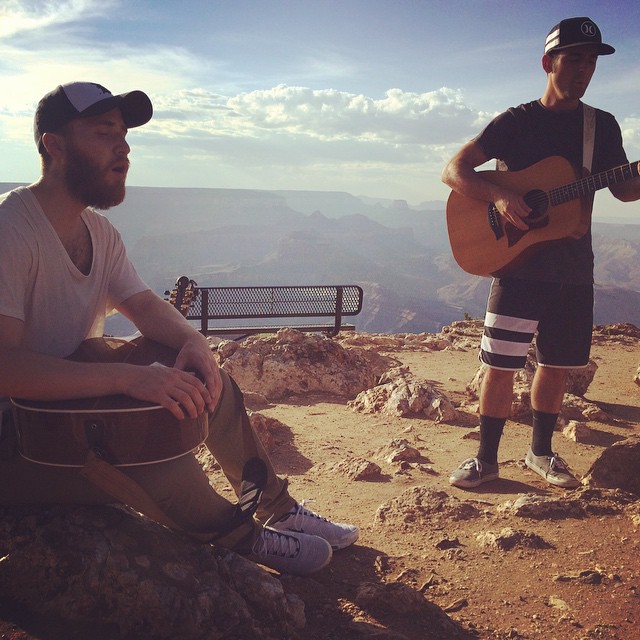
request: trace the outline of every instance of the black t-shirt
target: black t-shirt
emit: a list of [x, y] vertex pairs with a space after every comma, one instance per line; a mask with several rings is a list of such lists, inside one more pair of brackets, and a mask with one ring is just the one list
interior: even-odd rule
[[[576, 170], [576, 176], [582, 177], [583, 153], [583, 105], [570, 112], [559, 112], [548, 110], [537, 100], [508, 110], [495, 118], [475, 140], [480, 145], [487, 156], [497, 160], [497, 168], [501, 170], [519, 171], [551, 156], [560, 156], [566, 158]], [[593, 283], [593, 255], [591, 243], [591, 229], [579, 239], [566, 239], [545, 245], [534, 252], [521, 264], [508, 274], [512, 277], [542, 281], [588, 284]], [[614, 117], [610, 113], [596, 109], [596, 127], [594, 143], [594, 152], [591, 173], [597, 173], [628, 162], [622, 144], [621, 131]]]

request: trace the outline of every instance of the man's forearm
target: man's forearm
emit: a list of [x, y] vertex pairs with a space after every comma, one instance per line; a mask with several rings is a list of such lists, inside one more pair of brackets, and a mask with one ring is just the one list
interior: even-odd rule
[[126, 368], [130, 366], [118, 363], [88, 363], [76, 362], [37, 353], [18, 347], [0, 348], [0, 396], [15, 397], [28, 399], [51, 400], [109, 395], [124, 392]]

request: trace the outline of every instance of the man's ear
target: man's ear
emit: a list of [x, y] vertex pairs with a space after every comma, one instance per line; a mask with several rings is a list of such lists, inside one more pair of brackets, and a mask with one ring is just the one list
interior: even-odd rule
[[553, 56], [552, 56], [548, 54], [544, 54], [542, 58], [542, 66], [544, 70], [547, 74], [551, 73], [553, 70]]
[[59, 158], [63, 151], [63, 147], [61, 139], [61, 136], [54, 133], [49, 132], [45, 132], [42, 136], [42, 144], [45, 148], [49, 155], [53, 158]]

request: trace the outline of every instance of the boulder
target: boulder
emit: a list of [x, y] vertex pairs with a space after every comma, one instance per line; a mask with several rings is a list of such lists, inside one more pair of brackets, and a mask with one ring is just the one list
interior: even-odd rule
[[307, 334], [294, 329], [286, 328], [267, 338], [250, 337], [242, 342], [222, 342], [218, 348], [221, 365], [236, 381], [242, 390], [260, 394], [270, 401], [281, 400], [293, 394], [327, 393], [338, 396], [354, 398], [358, 393], [375, 385], [381, 375], [395, 364], [394, 360], [365, 349], [355, 348], [346, 349], [336, 341], [319, 334]]
[[640, 436], [632, 436], [624, 440], [615, 443], [603, 451], [594, 462], [583, 479], [583, 484], [593, 487], [620, 489], [634, 494], [640, 497]]
[[496, 509], [499, 514], [505, 514], [533, 520], [560, 520], [572, 518], [580, 519], [590, 515], [611, 515], [623, 513], [635, 508], [638, 501], [635, 495], [624, 490], [616, 489], [582, 487], [572, 492], [556, 496], [529, 494], [522, 495], [513, 500], [509, 500], [499, 505]]
[[81, 506], [0, 507], [0, 600], [16, 603], [23, 608], [68, 624], [83, 623], [116, 629], [120, 634], [139, 639], [210, 640], [221, 638], [249, 638], [272, 640], [296, 637], [296, 630], [304, 626], [304, 604], [296, 596], [284, 594], [281, 582], [255, 564], [232, 552], [189, 540], [124, 508], [104, 506], [89, 507]]
[[446, 523], [450, 525], [455, 522], [468, 520], [480, 517], [483, 512], [470, 500], [461, 501], [443, 491], [437, 491], [425, 486], [418, 486], [410, 488], [377, 509], [374, 520], [374, 526], [395, 526], [403, 530], [430, 528]]
[[395, 368], [383, 376], [379, 385], [362, 392], [352, 401], [347, 404], [355, 411], [365, 413], [381, 413], [400, 417], [423, 416], [436, 422], [453, 422], [457, 420], [458, 413], [450, 400], [443, 394], [425, 380], [415, 379], [406, 368]]

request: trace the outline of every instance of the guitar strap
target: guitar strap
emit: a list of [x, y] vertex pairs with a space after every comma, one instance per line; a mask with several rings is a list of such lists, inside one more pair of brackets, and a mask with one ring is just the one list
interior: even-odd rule
[[175, 531], [182, 532], [198, 542], [212, 543], [228, 535], [247, 521], [252, 519], [261, 499], [263, 490], [267, 482], [267, 471], [265, 463], [259, 457], [250, 458], [244, 465], [240, 490], [240, 495], [233, 514], [226, 526], [219, 530], [211, 532], [199, 532], [187, 531], [166, 514], [146, 491], [136, 482], [117, 468], [90, 450], [85, 464], [80, 473], [98, 487], [116, 499], [159, 523]]
[[591, 174], [594, 146], [596, 119], [595, 109], [589, 105], [583, 103], [583, 168], [586, 176]]
[[[119, 502], [125, 504], [161, 524], [176, 531], [182, 531], [182, 528], [165, 513], [140, 485], [118, 469], [100, 457], [92, 449], [88, 455], [86, 462], [80, 473], [98, 487], [113, 497]], [[190, 536], [202, 542], [210, 542], [212, 534], [188, 532]]]

